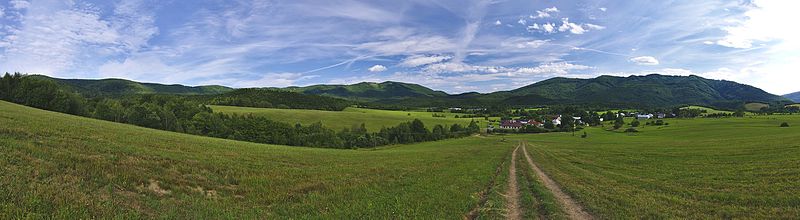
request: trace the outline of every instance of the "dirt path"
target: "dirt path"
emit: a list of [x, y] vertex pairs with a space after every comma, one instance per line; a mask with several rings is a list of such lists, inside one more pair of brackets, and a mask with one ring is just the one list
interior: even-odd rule
[[516, 164], [517, 152], [521, 145], [518, 145], [513, 152], [511, 158], [511, 162], [509, 168], [508, 186], [506, 194], [506, 199], [507, 219], [511, 219], [516, 220], [521, 219], [520, 209], [519, 202], [519, 194], [517, 178], [516, 171]]
[[[566, 212], [570, 219], [593, 219], [593, 217], [579, 204], [568, 195], [562, 191], [559, 185], [546, 175], [538, 166], [534, 164], [525, 147], [526, 143], [522, 143], [523, 153], [528, 163], [542, 181], [546, 188], [550, 190], [558, 201], [564, 208]], [[515, 155], [516, 149], [513, 155]], [[512, 162], [513, 165], [513, 159]]]

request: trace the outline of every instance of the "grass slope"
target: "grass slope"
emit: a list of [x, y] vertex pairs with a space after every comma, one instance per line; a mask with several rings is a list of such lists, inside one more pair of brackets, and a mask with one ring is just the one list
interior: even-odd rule
[[0, 219], [52, 218], [56, 219], [131, 218], [245, 219], [259, 218], [282, 219], [290, 218], [367, 219], [391, 218], [444, 219], [464, 215], [477, 204], [477, 192], [482, 190], [514, 143], [499, 142], [495, 139], [475, 137], [362, 151], [303, 148], [257, 144], [160, 131], [45, 111], [0, 101]]
[[[321, 122], [324, 126], [338, 130], [345, 128], [350, 128], [364, 123], [370, 132], [377, 132], [383, 127], [388, 127], [395, 126], [403, 122], [419, 119], [423, 121], [428, 128], [432, 128], [435, 124], [450, 125], [457, 123], [467, 126], [474, 119], [468, 118], [455, 118], [455, 116], [462, 114], [448, 113], [441, 113], [406, 111], [399, 111], [381, 110], [357, 108], [347, 108], [342, 111], [328, 111], [289, 109], [257, 108], [253, 108], [230, 106], [211, 106], [214, 112], [242, 114], [250, 114], [267, 117], [274, 120], [293, 124], [296, 123], [307, 125], [312, 123]], [[486, 121], [482, 118], [474, 118], [482, 128], [486, 127]], [[441, 115], [445, 115], [445, 118], [439, 117], [433, 117], [433, 114]]]
[[[670, 119], [668, 126], [648, 126], [639, 128], [640, 132], [632, 135], [598, 128], [587, 128], [588, 138], [583, 139], [564, 133], [508, 137], [517, 140], [527, 140], [530, 144], [529, 150], [535, 162], [594, 214], [603, 219], [632, 218], [662, 219], [667, 218], [691, 219], [722, 218], [747, 218], [760, 219], [793, 218], [800, 215], [800, 188], [796, 187], [800, 179], [800, 128], [800, 115], [776, 115], [774, 116], [716, 119]], [[785, 121], [794, 127], [780, 128], [779, 124]]]

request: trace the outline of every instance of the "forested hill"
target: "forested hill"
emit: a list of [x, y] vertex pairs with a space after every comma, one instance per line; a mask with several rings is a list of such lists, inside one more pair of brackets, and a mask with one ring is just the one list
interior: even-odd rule
[[310, 109], [334, 111], [340, 111], [351, 105], [355, 104], [354, 102], [342, 99], [317, 95], [313, 95], [293, 92], [273, 89], [261, 88], [244, 88], [221, 94], [215, 95], [210, 95], [196, 96], [201, 102], [216, 105], [241, 106], [246, 107], [273, 108], [296, 109]]
[[581, 79], [556, 77], [513, 90], [482, 94], [476, 92], [453, 95], [423, 87], [419, 85], [393, 82], [375, 83], [361, 83], [350, 85], [321, 85], [305, 87], [291, 87], [286, 90], [315, 94], [319, 94], [386, 105], [412, 107], [468, 107], [513, 106], [562, 105], [587, 105], [607, 107], [663, 107], [681, 105], [701, 105], [729, 109], [737, 109], [750, 102], [771, 103], [789, 103], [788, 99], [768, 93], [758, 88], [730, 81], [706, 79], [698, 76], [671, 76], [652, 74], [644, 76], [617, 77], [613, 76], [602, 76], [590, 79]]
[[199, 95], [218, 94], [233, 91], [233, 88], [215, 85], [205, 86], [187, 86], [175, 84], [171, 85], [152, 83], [144, 83], [121, 79], [63, 79], [55, 78], [39, 75], [29, 75], [33, 77], [53, 80], [61, 84], [69, 87], [74, 91], [90, 97], [101, 96], [118, 96], [136, 94], [167, 94], [190, 95]]
[[796, 93], [792, 93], [784, 95], [783, 97], [787, 98], [797, 103], [800, 103], [800, 92], [794, 92]]
[[285, 88], [285, 90], [307, 94], [322, 95], [361, 101], [370, 101], [393, 100], [412, 98], [446, 97], [448, 94], [441, 91], [436, 91], [421, 85], [406, 83], [388, 81], [381, 83], [365, 82], [349, 85], [316, 85], [304, 87], [291, 87]]
[[698, 76], [669, 76], [653, 74], [645, 76], [633, 76], [625, 77], [603, 76], [591, 79], [553, 78], [507, 92], [500, 92], [487, 95], [502, 99], [504, 103], [512, 105], [522, 105], [535, 103], [548, 104], [602, 104], [618, 106], [662, 106], [685, 105], [698, 105], [713, 106], [723, 108], [736, 108], [748, 102], [775, 103], [785, 103], [789, 101], [785, 98], [768, 93], [755, 87], [730, 81], [706, 79]]

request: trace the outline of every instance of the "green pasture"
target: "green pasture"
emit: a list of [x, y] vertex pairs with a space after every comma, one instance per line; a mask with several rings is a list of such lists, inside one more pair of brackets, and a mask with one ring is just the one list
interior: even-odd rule
[[[383, 127], [390, 127], [395, 126], [401, 123], [418, 119], [422, 120], [427, 127], [431, 128], [435, 125], [439, 124], [444, 125], [461, 124], [466, 126], [473, 120], [477, 121], [482, 128], [486, 127], [487, 121], [482, 118], [455, 118], [456, 115], [461, 116], [464, 114], [453, 113], [410, 111], [402, 111], [380, 110], [350, 107], [342, 111], [328, 111], [296, 109], [257, 108], [226, 106], [210, 106], [214, 112], [220, 112], [230, 114], [249, 114], [266, 117], [272, 120], [280, 121], [293, 124], [298, 123], [305, 125], [318, 122], [321, 122], [324, 126], [338, 130], [345, 128], [351, 128], [364, 123], [367, 129], [372, 132], [377, 132]], [[445, 117], [434, 117], [434, 114], [439, 115]]]

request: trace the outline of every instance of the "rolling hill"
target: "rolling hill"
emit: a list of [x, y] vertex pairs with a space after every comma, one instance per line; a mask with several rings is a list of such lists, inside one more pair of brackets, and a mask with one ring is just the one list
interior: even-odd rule
[[446, 92], [436, 91], [420, 85], [407, 83], [387, 81], [381, 83], [365, 82], [349, 85], [316, 85], [304, 87], [289, 87], [284, 89], [291, 91], [304, 93], [308, 94], [323, 95], [349, 99], [359, 101], [379, 101], [394, 100], [412, 98], [443, 97], [449, 96]]
[[116, 96], [134, 94], [167, 94], [190, 95], [198, 95], [219, 94], [229, 92], [235, 89], [217, 85], [199, 86], [188, 86], [176, 84], [169, 85], [153, 83], [144, 83], [121, 79], [65, 79], [55, 78], [39, 75], [30, 75], [33, 77], [51, 79], [61, 84], [72, 88], [73, 90], [86, 96], [92, 96], [105, 95]]
[[0, 219], [104, 219], [109, 218], [132, 219], [176, 218], [205, 219], [383, 219], [390, 212], [392, 217], [416, 219], [445, 219], [463, 215], [478, 204], [477, 193], [483, 189], [514, 144], [495, 139], [474, 137], [368, 150], [342, 150], [295, 147], [251, 143], [168, 132], [46, 111], [0, 101], [0, 197]]
[[735, 108], [749, 102], [774, 103], [789, 102], [785, 98], [768, 93], [755, 87], [730, 81], [706, 79], [698, 76], [670, 76], [651, 74], [652, 75], [623, 77], [603, 76], [591, 79], [553, 78], [514, 90], [489, 94], [486, 96], [495, 96], [499, 99], [503, 98], [503, 103], [514, 105], [526, 105], [538, 103], [545, 104], [584, 104], [622, 106], [645, 106], [704, 105], [725, 108]]
[[390, 105], [399, 105], [421, 107], [436, 107], [504, 105], [516, 106], [576, 104], [606, 106], [645, 107], [660, 107], [682, 105], [702, 105], [730, 109], [740, 107], [746, 103], [754, 102], [767, 103], [786, 103], [790, 101], [785, 98], [771, 94], [755, 87], [730, 81], [706, 79], [698, 76], [671, 76], [652, 74], [651, 75], [622, 77], [608, 76], [586, 79], [556, 77], [513, 90], [483, 94], [474, 92], [453, 95], [423, 87], [419, 85], [393, 82], [375, 83], [362, 83], [351, 85], [321, 85], [305, 87], [291, 87], [286, 89], [309, 94], [317, 94]]
[[797, 103], [800, 103], [800, 92], [794, 92], [796, 93], [792, 93], [784, 95], [782, 96], [786, 98], [787, 98]]

